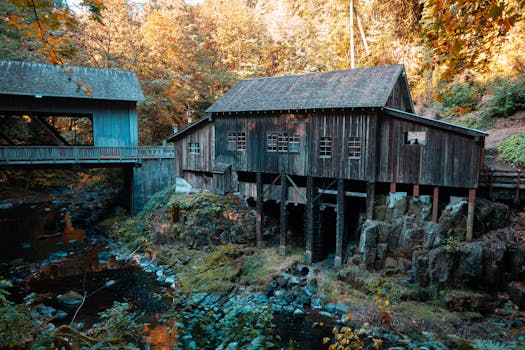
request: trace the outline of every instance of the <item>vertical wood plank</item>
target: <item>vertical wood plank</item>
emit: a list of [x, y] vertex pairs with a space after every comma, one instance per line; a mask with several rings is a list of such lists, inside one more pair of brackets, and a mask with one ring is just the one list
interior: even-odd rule
[[314, 221], [313, 205], [314, 187], [314, 181], [312, 176], [307, 176], [306, 195], [307, 198], [305, 207], [306, 205], [305, 240], [305, 264], [311, 264], [312, 262], [313, 235]]
[[258, 172], [256, 174], [256, 195], [257, 193], [256, 202], [256, 244], [258, 248], [263, 248], [263, 214], [264, 216], [263, 209], [263, 186], [262, 173]]
[[343, 239], [345, 223], [345, 213], [344, 202], [345, 198], [344, 189], [344, 181], [342, 178], [338, 178], [337, 183], [337, 202], [336, 225], [336, 249], [334, 261], [334, 267], [339, 267], [342, 265], [343, 253]]
[[437, 223], [438, 221], [438, 215], [439, 195], [439, 187], [437, 186], [435, 186], [433, 190], [433, 196], [432, 215], [432, 222]]
[[476, 193], [476, 189], [472, 187], [469, 191], [468, 210], [467, 217], [466, 238], [467, 241], [471, 241], [473, 237], [474, 214], [475, 203]]
[[280, 245], [279, 252], [282, 256], [286, 254], [286, 246], [287, 224], [287, 210], [286, 206], [288, 189], [287, 178], [285, 174], [281, 174], [280, 181], [281, 181], [280, 208]]

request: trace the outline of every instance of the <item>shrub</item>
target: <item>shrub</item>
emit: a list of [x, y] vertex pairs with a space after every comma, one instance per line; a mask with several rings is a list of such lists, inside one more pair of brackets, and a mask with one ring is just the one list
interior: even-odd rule
[[489, 89], [491, 93], [491, 97], [487, 101], [487, 113], [489, 117], [508, 117], [518, 110], [525, 109], [525, 74], [512, 80], [506, 80], [499, 78], [495, 80]]
[[503, 141], [499, 146], [498, 150], [501, 158], [514, 165], [521, 166], [525, 166], [525, 133], [517, 133]]
[[473, 82], [455, 82], [448, 84], [442, 84], [439, 89], [438, 101], [440, 101], [446, 115], [453, 115], [462, 114], [476, 109], [480, 101], [483, 94], [484, 88], [481, 84]]

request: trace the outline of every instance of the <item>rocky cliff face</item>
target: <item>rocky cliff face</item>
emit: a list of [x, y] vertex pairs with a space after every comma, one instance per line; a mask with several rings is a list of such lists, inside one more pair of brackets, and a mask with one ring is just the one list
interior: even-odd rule
[[511, 281], [523, 281], [525, 276], [522, 271], [524, 260], [524, 251], [517, 240], [514, 230], [509, 226], [511, 222], [511, 212], [508, 206], [482, 199], [477, 200], [475, 215], [475, 239], [470, 242], [464, 241], [467, 211], [467, 201], [456, 197], [443, 211], [437, 223], [429, 221], [431, 210], [431, 203], [429, 197], [410, 198], [403, 194], [396, 194], [389, 197], [381, 197], [374, 216], [380, 220], [368, 220], [362, 225], [359, 249], [360, 259], [351, 259], [367, 269], [383, 269], [386, 274], [406, 273], [411, 280], [425, 286], [430, 284], [480, 287], [499, 287]]

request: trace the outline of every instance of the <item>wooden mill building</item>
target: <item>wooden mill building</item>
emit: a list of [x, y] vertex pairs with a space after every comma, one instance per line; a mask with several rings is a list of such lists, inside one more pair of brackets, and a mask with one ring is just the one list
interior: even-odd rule
[[176, 161], [176, 175], [184, 177], [194, 186], [220, 193], [239, 191], [242, 195], [256, 199], [257, 215], [257, 244], [262, 245], [263, 201], [274, 200], [280, 204], [280, 243], [282, 252], [286, 250], [288, 224], [292, 222], [288, 213], [299, 204], [304, 211], [304, 239], [306, 262], [312, 262], [324, 258], [330, 245], [335, 253], [335, 264], [340, 266], [343, 256], [343, 245], [355, 229], [357, 213], [363, 210], [368, 218], [373, 218], [375, 193], [404, 191], [416, 196], [424, 193], [434, 195], [433, 219], [437, 220], [437, 203], [441, 188], [470, 198], [467, 237], [472, 234], [473, 207], [482, 159], [485, 133], [464, 127], [423, 117], [415, 114], [404, 67], [400, 65], [386, 66], [308, 74], [242, 80], [206, 111], [208, 115], [168, 138], [175, 143]]

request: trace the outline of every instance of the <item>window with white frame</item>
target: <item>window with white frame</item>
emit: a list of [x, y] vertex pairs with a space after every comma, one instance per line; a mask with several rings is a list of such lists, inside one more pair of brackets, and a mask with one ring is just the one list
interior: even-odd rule
[[280, 133], [279, 132], [277, 142], [278, 140], [278, 152], [288, 152], [288, 134], [286, 133]]
[[361, 157], [361, 141], [360, 137], [356, 136], [350, 136], [348, 139], [348, 157], [351, 159], [360, 159]]
[[189, 143], [188, 147], [189, 151], [189, 154], [197, 155], [200, 154], [200, 143]]
[[331, 158], [332, 145], [332, 141], [331, 137], [321, 137], [320, 140], [320, 158]]
[[227, 150], [230, 151], [245, 151], [247, 146], [247, 142], [246, 133], [244, 132], [228, 132], [227, 139]]
[[298, 133], [288, 133], [272, 132], [267, 134], [266, 139], [266, 148], [267, 152], [293, 153], [298, 153], [300, 144], [300, 138]]
[[278, 146], [278, 133], [268, 133], [267, 135], [267, 139], [266, 148], [267, 152], [277, 152]]
[[288, 152], [291, 153], [298, 153], [299, 151], [300, 142], [300, 138], [298, 133], [290, 133], [289, 135]]

